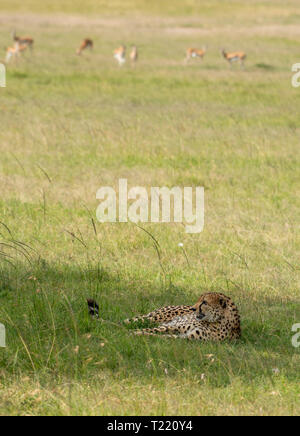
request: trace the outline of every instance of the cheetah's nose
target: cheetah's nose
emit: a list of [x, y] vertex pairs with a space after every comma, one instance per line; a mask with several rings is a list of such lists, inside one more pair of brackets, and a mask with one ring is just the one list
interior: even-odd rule
[[197, 318], [201, 320], [202, 319], [205, 317], [205, 314], [201, 313], [200, 312], [197, 316]]

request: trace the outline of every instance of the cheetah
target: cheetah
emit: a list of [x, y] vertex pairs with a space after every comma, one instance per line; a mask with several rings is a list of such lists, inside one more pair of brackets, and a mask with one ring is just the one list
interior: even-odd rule
[[[231, 298], [221, 293], [205, 293], [199, 299], [195, 305], [191, 306], [186, 305], [176, 306], [169, 306], [161, 308], [147, 314], [123, 321], [127, 324], [140, 321], [147, 321], [158, 323], [158, 327], [135, 330], [133, 334], [140, 335], [162, 335], [165, 337], [193, 339], [204, 341], [223, 341], [227, 339], [232, 340], [239, 339], [241, 335], [240, 318], [237, 308]], [[88, 300], [90, 314], [95, 317], [99, 317], [99, 308], [96, 302], [92, 300]]]

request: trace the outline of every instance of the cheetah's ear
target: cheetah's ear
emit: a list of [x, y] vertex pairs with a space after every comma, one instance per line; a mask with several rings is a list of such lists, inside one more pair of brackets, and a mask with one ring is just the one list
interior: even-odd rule
[[227, 305], [227, 302], [222, 298], [220, 298], [220, 304], [223, 309], [226, 309]]

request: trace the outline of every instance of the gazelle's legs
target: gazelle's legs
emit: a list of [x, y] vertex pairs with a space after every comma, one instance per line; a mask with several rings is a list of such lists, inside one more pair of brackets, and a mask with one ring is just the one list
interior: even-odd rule
[[184, 62], [185, 66], [186, 65], [188, 64], [191, 57], [189, 56], [191, 55], [186, 55]]
[[9, 63], [12, 57], [12, 54], [9, 50], [6, 55], [5, 62], [5, 63]]

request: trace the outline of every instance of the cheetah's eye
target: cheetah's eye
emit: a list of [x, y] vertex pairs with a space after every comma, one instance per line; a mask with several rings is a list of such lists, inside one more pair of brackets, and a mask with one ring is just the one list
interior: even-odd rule
[[207, 305], [207, 302], [205, 301], [204, 300], [202, 304], [204, 305]]

